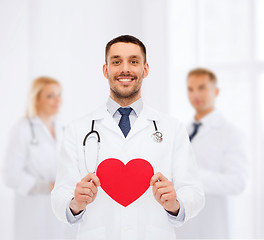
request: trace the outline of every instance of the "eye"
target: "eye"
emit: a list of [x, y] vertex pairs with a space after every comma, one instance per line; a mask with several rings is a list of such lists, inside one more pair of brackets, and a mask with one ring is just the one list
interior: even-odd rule
[[131, 63], [133, 64], [137, 64], [139, 62], [136, 60], [132, 60]]
[[48, 94], [47, 97], [49, 99], [51, 99], [55, 96], [52, 94]]
[[113, 61], [112, 64], [117, 65], [121, 64], [120, 63], [120, 61]]

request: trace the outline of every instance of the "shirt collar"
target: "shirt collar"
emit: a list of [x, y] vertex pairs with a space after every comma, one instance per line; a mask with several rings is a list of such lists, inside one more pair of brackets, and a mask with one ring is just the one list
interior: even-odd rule
[[[111, 116], [115, 116], [114, 115], [118, 109], [118, 108], [122, 107], [110, 97], [109, 96], [107, 103], [106, 102], [107, 110], [110, 114]], [[143, 102], [141, 97], [140, 99], [139, 99], [128, 106], [125, 107], [131, 107], [135, 113], [137, 117], [139, 116], [143, 108]]]
[[194, 117], [193, 123], [202, 123], [203, 126], [209, 125], [213, 125], [218, 126], [218, 124], [216, 120], [220, 118], [220, 114], [218, 110], [214, 110], [201, 119], [199, 120], [201, 121], [196, 121]]

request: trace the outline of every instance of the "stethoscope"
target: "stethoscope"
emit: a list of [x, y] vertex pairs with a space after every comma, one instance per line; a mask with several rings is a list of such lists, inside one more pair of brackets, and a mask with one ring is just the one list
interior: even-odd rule
[[[86, 155], [85, 151], [87, 138], [92, 134], [95, 134], [97, 138], [97, 154], [95, 167], [93, 173], [95, 174], [96, 172], [99, 160], [99, 153], [101, 140], [100, 137], [100, 133], [99, 135], [98, 131], [94, 130], [94, 126], [95, 120], [92, 120], [91, 131], [87, 133], [83, 140], [83, 147], [84, 157], [85, 167], [88, 173], [90, 172], [87, 167]], [[157, 127], [156, 122], [157, 121], [153, 120], [153, 124], [154, 124], [155, 131], [152, 135], [152, 139], [156, 142], [158, 143], [162, 142], [163, 138], [163, 134], [160, 132], [159, 132]]]
[[33, 123], [31, 119], [29, 118], [27, 118], [30, 126], [31, 136], [30, 144], [32, 145], [36, 145], [34, 146], [38, 145], [38, 141], [36, 137], [36, 135], [34, 129]]
[[[37, 139], [35, 132], [34, 125], [31, 119], [29, 118], [27, 118], [28, 121], [30, 126], [31, 136], [30, 144], [34, 146], [36, 146], [40, 143], [39, 142]], [[64, 131], [64, 126], [63, 129]]]

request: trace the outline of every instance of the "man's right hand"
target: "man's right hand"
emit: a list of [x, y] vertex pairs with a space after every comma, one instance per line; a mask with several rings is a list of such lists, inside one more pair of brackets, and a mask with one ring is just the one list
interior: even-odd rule
[[70, 204], [70, 208], [73, 214], [76, 215], [83, 211], [87, 205], [94, 201], [94, 198], [95, 200], [97, 194], [98, 188], [100, 185], [100, 181], [98, 177], [94, 174], [90, 173], [84, 177], [81, 181], [76, 184], [75, 192], [74, 197], [71, 201]]

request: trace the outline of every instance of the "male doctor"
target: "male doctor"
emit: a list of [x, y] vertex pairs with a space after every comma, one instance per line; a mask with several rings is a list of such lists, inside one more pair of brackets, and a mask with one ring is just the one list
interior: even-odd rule
[[[108, 79], [110, 88], [110, 97], [105, 105], [94, 112], [75, 122], [66, 130], [64, 142], [62, 149], [62, 160], [60, 164], [54, 189], [52, 193], [52, 204], [56, 216], [63, 221], [72, 224], [81, 222], [77, 239], [141, 240], [175, 239], [174, 227], [180, 226], [186, 221], [198, 214], [204, 204], [204, 195], [197, 177], [197, 167], [195, 163], [188, 136], [183, 125], [176, 120], [157, 112], [144, 104], [141, 98], [141, 87], [143, 79], [148, 76], [149, 66], [146, 60], [146, 49], [143, 43], [133, 36], [123, 35], [112, 40], [106, 45], [105, 54], [105, 63], [103, 67], [103, 74]], [[98, 167], [96, 163], [97, 155], [92, 153], [96, 152], [96, 145], [92, 138], [86, 139], [86, 159], [83, 153], [83, 139], [90, 130], [94, 119], [94, 124], [92, 128], [98, 132], [100, 136], [101, 145], [98, 156], [98, 164], [113, 158], [117, 159], [126, 165], [133, 159], [144, 159], [153, 167], [154, 171], [148, 182], [149, 187], [144, 194], [128, 205], [124, 206], [110, 196], [109, 192], [105, 192], [101, 186], [100, 178], [93, 171]], [[157, 129], [163, 136], [157, 139], [151, 136]], [[117, 188], [124, 184], [120, 182], [117, 186], [113, 186], [109, 189]], [[117, 172], [106, 172], [112, 174], [112, 178], [116, 177]], [[85, 169], [85, 160], [89, 172]]]
[[195, 116], [188, 128], [189, 136], [196, 156], [200, 174], [206, 197], [206, 205], [197, 218], [192, 219], [182, 227], [176, 230], [178, 238], [196, 238], [201, 239], [208, 238], [212, 239], [219, 238], [225, 239], [230, 237], [230, 225], [229, 218], [233, 209], [229, 209], [228, 197], [242, 192], [246, 185], [247, 167], [247, 153], [246, 149], [245, 138], [241, 132], [232, 124], [227, 121], [220, 112], [215, 109], [215, 100], [219, 93], [216, 76], [212, 71], [202, 68], [198, 68], [190, 71], [187, 77], [188, 96], [191, 104], [195, 110]]

